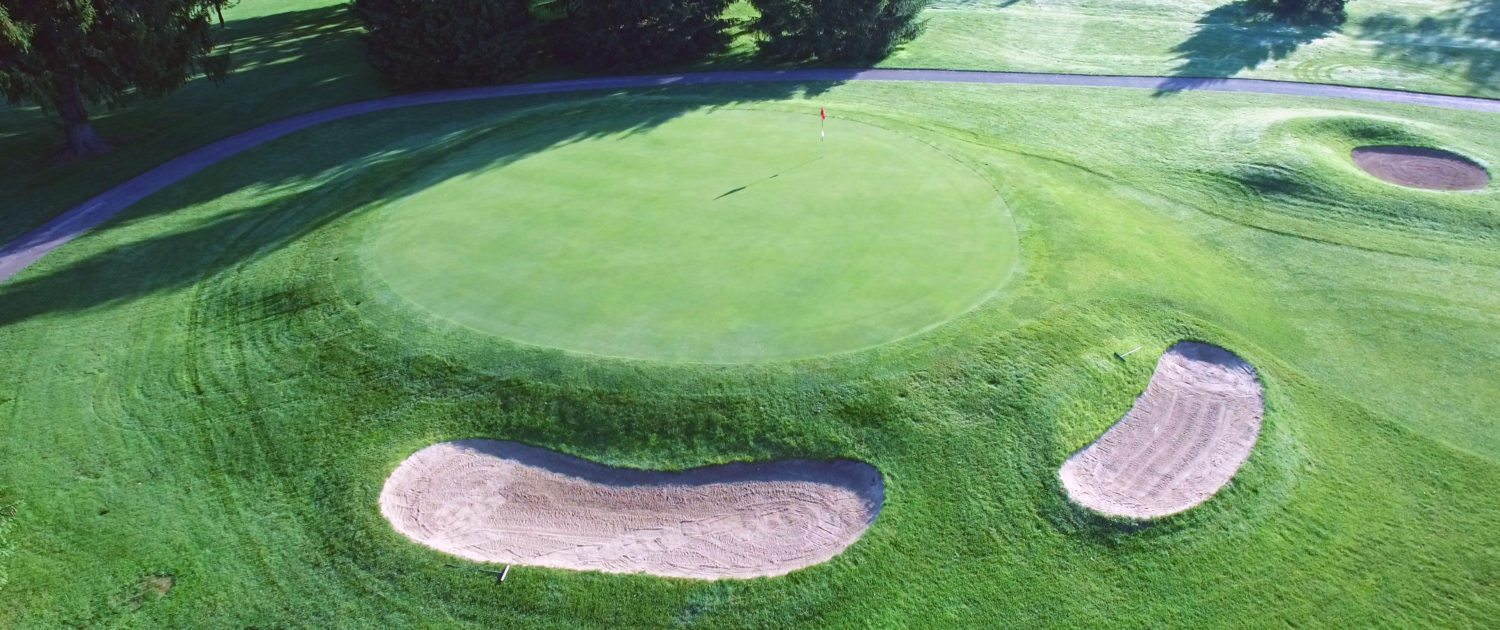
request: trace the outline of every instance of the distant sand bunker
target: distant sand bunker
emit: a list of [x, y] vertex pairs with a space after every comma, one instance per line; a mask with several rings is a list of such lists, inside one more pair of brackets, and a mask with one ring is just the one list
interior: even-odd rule
[[434, 444], [407, 458], [388, 479], [380, 496], [381, 512], [399, 532], [423, 545], [474, 561], [705, 579], [775, 576], [829, 560], [858, 539], [877, 516], [883, 501], [883, 482], [876, 468], [856, 461], [786, 461], [712, 466], [677, 473], [614, 468], [518, 443], [492, 440], [466, 440]]
[[1154, 518], [1183, 511], [1203, 503], [1228, 482], [1250, 454], [1260, 431], [1264, 408], [1263, 391], [1252, 366], [1218, 346], [1181, 341], [1163, 355], [1144, 394], [1139, 397], [1132, 409], [1097, 441], [1072, 455], [1059, 471], [1062, 482], [1073, 501], [1104, 514], [1137, 518]]
[[1460, 155], [1445, 151], [1405, 146], [1368, 146], [1354, 149], [1350, 155], [1357, 166], [1378, 178], [1396, 184], [1412, 187], [1439, 190], [1472, 190], [1485, 188], [1490, 183], [1490, 175], [1482, 166]]

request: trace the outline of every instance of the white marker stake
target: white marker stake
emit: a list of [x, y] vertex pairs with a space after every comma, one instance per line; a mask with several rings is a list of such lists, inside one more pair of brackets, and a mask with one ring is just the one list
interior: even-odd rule
[[1139, 347], [1137, 347], [1137, 348], [1123, 354], [1119, 355], [1121, 359], [1143, 348], [1143, 346]]
[[499, 579], [502, 583], [505, 580], [511, 567], [508, 564], [501, 575]]

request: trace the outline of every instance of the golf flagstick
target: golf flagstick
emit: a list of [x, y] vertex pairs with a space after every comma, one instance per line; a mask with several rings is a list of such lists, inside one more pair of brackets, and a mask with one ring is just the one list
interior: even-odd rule
[[826, 155], [826, 133], [825, 129], [826, 119], [826, 111], [824, 108], [820, 108], [820, 158]]

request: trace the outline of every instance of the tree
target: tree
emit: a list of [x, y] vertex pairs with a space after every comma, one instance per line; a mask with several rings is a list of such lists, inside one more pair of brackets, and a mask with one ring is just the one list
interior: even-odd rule
[[61, 116], [67, 137], [62, 158], [107, 153], [111, 148], [91, 127], [87, 107], [89, 103], [120, 107], [137, 97], [156, 98], [176, 90], [200, 71], [217, 83], [230, 73], [229, 55], [216, 53], [209, 15], [231, 0], [0, 0], [0, 89], [12, 105], [30, 101]]
[[1274, 0], [1278, 10], [1284, 13], [1295, 15], [1325, 15], [1334, 16], [1343, 14], [1347, 0]]
[[368, 31], [364, 43], [367, 60], [374, 69], [398, 84], [415, 88], [458, 87], [491, 84], [510, 80], [529, 72], [534, 65], [537, 52], [530, 39], [537, 22], [529, 11], [529, 0], [355, 0], [352, 9]]
[[726, 47], [731, 39], [727, 32], [730, 22], [722, 17], [731, 0], [563, 0], [564, 19], [557, 23], [555, 50], [559, 59], [597, 70], [632, 71], [665, 64], [695, 61]]
[[772, 57], [793, 60], [818, 59], [824, 61], [872, 61], [888, 56], [899, 45], [920, 35], [926, 24], [917, 17], [928, 5], [930, 0], [751, 0], [760, 15], [749, 28], [760, 37], [759, 48]]

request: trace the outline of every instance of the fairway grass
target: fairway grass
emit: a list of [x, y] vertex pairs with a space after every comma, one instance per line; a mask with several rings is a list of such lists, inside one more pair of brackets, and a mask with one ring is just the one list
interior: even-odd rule
[[[994, 188], [966, 166], [926, 144], [870, 124], [832, 119], [827, 141], [820, 140], [817, 109], [794, 113], [719, 109], [709, 113], [690, 113], [653, 128], [584, 138], [590, 130], [612, 126], [594, 117], [574, 115], [513, 138], [502, 126], [411, 176], [426, 187], [383, 208], [362, 254], [394, 291], [429, 311], [484, 332], [535, 345], [608, 356], [723, 363], [810, 357], [869, 347], [931, 328], [979, 304], [1009, 276], [1016, 259], [1016, 236], [1008, 213]], [[551, 147], [557, 137], [583, 137]]]
[[[0, 628], [533, 628], [1266, 627], [1487, 627], [1499, 620], [1500, 437], [1493, 411], [1500, 407], [1500, 278], [1494, 265], [1500, 226], [1496, 189], [1450, 193], [1398, 188], [1361, 172], [1348, 157], [1354, 147], [1395, 141], [1456, 151], [1486, 165], [1500, 163], [1500, 125], [1493, 116], [1410, 107], [1248, 95], [1015, 86], [853, 83], [845, 85], [716, 85], [411, 107], [317, 126], [238, 155], [153, 196], [0, 285], [0, 499], [8, 507]], [[814, 135], [817, 109], [926, 146], [994, 189], [1014, 219], [1019, 246], [1015, 275], [979, 305], [927, 330], [872, 347], [803, 359], [730, 364], [612, 358], [525, 343], [463, 324], [399, 292], [372, 268], [373, 245], [408, 202], [446, 186], [502, 180], [507, 168], [602, 142], [644, 142], [721, 116], [803, 116]], [[831, 560], [777, 578], [712, 582], [515, 567], [505, 582], [399, 534], [379, 512], [381, 485], [405, 458], [434, 443], [473, 438], [515, 441], [612, 466], [675, 471], [736, 461], [856, 459], [884, 475], [885, 507], [861, 538]], [[1100, 437], [1148, 386], [1155, 358], [1182, 339], [1216, 344], [1254, 365], [1265, 387], [1265, 421], [1250, 459], [1214, 498], [1181, 514], [1143, 524], [1109, 519], [1069, 503], [1056, 472], [1069, 455]], [[462, 172], [447, 171], [465, 151], [527, 137], [529, 149]], [[170, 578], [171, 590], [159, 598], [148, 586]]]

